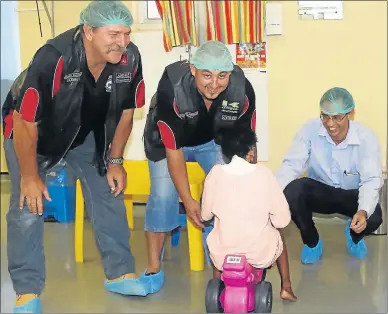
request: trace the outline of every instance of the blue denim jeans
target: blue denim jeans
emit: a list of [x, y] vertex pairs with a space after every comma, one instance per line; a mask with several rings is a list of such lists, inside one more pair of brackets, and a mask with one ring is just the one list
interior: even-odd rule
[[[127, 222], [123, 193], [116, 197], [111, 192], [106, 178], [99, 175], [97, 170], [92, 164], [95, 148], [95, 142], [91, 133], [83, 144], [69, 151], [65, 159], [66, 163], [71, 167], [81, 182], [87, 212], [93, 227], [96, 243], [100, 252], [105, 274], [108, 279], [113, 279], [135, 271], [134, 257], [131, 252], [129, 244], [130, 233]], [[44, 221], [42, 216], [31, 214], [26, 206], [21, 210], [19, 209], [20, 187], [20, 172], [12, 139], [5, 139], [4, 144], [5, 152], [12, 188], [9, 211], [7, 215], [7, 233], [8, 267], [16, 294], [25, 294], [29, 293], [40, 294], [45, 287], [45, 259], [43, 243], [43, 233]], [[46, 178], [45, 173], [41, 173], [42, 179]]]
[[[148, 161], [151, 181], [151, 189], [147, 204], [145, 218], [145, 231], [154, 232], [169, 232], [179, 226], [179, 196], [172, 180], [170, 176], [166, 159], [156, 162]], [[215, 164], [224, 164], [220, 146], [211, 141], [207, 143], [193, 147], [183, 147], [186, 162], [187, 161], [197, 161], [207, 175], [211, 169]]]

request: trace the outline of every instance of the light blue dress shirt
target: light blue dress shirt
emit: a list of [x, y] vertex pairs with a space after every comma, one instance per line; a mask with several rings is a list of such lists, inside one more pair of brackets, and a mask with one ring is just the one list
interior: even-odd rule
[[350, 121], [348, 133], [346, 139], [337, 146], [333, 141], [323, 125], [321, 119], [315, 119], [307, 122], [297, 133], [292, 143], [291, 148], [285, 157], [281, 166], [276, 173], [278, 181], [283, 189], [292, 181], [301, 176], [307, 170], [308, 177], [334, 187], [344, 189], [359, 189], [358, 210], [364, 210], [368, 213], [368, 217], [372, 216], [379, 199], [379, 191], [383, 183], [382, 172], [382, 161], [380, 144], [377, 137], [372, 130], [356, 122]]

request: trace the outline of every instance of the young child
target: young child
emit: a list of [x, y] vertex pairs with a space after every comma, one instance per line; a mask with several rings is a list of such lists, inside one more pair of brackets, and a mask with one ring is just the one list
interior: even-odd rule
[[[202, 202], [202, 209], [201, 216], [204, 221], [211, 220], [214, 216], [214, 228], [207, 237], [207, 242], [211, 258], [216, 269], [213, 276], [218, 279], [222, 270], [224, 259], [227, 254], [244, 254], [251, 265], [257, 268], [268, 268], [280, 257], [283, 250], [283, 243], [281, 235], [277, 228], [284, 228], [290, 223], [291, 217], [288, 204], [282, 191], [275, 177], [267, 167], [257, 163], [256, 152], [256, 134], [252, 131], [234, 129], [222, 131], [220, 140], [222, 151], [227, 164], [214, 166], [205, 180]], [[288, 287], [284, 287], [282, 282], [281, 298], [293, 301], [297, 300], [289, 283]], [[287, 256], [284, 256], [282, 263], [287, 263], [285, 271], [289, 277]], [[278, 265], [279, 273], [284, 265]]]

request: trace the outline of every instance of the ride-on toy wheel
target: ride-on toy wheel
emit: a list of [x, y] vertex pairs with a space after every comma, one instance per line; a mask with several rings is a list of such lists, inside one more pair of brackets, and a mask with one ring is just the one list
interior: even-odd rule
[[271, 313], [272, 309], [272, 303], [273, 299], [272, 286], [270, 282], [262, 281], [256, 285], [255, 292], [255, 303], [254, 312], [257, 313]]
[[225, 287], [225, 286], [224, 282], [218, 279], [211, 279], [208, 283], [206, 291], [206, 299], [205, 303], [206, 309], [206, 313], [223, 313], [223, 309], [221, 305], [220, 299], [221, 293]]

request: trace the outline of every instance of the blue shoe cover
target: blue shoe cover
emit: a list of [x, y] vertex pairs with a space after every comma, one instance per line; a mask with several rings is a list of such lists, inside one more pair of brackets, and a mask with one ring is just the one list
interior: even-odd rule
[[351, 255], [360, 259], [364, 259], [367, 255], [368, 252], [366, 244], [364, 240], [365, 239], [363, 239], [357, 243], [357, 244], [353, 242], [350, 232], [350, 226], [351, 222], [350, 218], [347, 222], [345, 230], [346, 240], [349, 253]]
[[151, 293], [155, 293], [159, 291], [160, 291], [163, 286], [164, 282], [164, 273], [161, 269], [158, 273], [146, 276], [146, 274], [145, 276], [146, 271], [143, 272], [140, 278], [141, 282], [150, 290], [147, 290], [147, 294]]
[[313, 264], [317, 262], [321, 258], [323, 251], [323, 243], [321, 239], [320, 238], [318, 244], [313, 248], [308, 247], [310, 246], [304, 245], [304, 246], [301, 253], [301, 262], [304, 264]]
[[141, 278], [134, 279], [124, 278], [124, 279], [117, 281], [111, 282], [107, 280], [105, 281], [104, 285], [107, 290], [111, 292], [120, 294], [124, 295], [141, 296], [145, 296], [149, 293], [148, 292], [150, 289], [145, 282], [142, 281]]
[[15, 306], [14, 309], [14, 313], [41, 313], [41, 302], [40, 298], [35, 298], [25, 303], [24, 305], [20, 306]]

